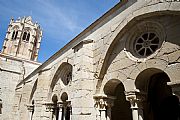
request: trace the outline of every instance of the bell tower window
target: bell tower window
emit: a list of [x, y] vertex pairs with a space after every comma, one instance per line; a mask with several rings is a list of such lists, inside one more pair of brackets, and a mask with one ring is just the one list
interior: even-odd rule
[[23, 36], [23, 40], [28, 42], [30, 37], [30, 33], [24, 32]]
[[27, 40], [26, 39], [27, 32], [24, 32], [23, 36], [23, 40]]
[[18, 32], [19, 31], [14, 30], [12, 36], [12, 40], [15, 40], [17, 38]]
[[8, 27], [4, 40], [1, 53], [9, 55], [14, 56], [25, 59], [35, 61], [37, 61], [38, 57], [39, 48], [41, 43], [42, 33], [42, 31], [39, 24], [33, 22], [30, 16], [28, 17], [19, 18], [16, 20], [12, 19], [9, 24]]
[[13, 30], [12, 39], [14, 39], [15, 34], [15, 30], [14, 32]]

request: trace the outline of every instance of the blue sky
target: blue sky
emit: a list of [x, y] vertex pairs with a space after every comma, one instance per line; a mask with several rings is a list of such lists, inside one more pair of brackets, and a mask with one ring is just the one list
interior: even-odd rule
[[116, 4], [120, 1], [118, 0], [0, 0], [0, 48], [2, 48], [2, 44], [4, 40], [5, 35], [11, 17], [15, 17], [13, 18], [16, 19], [19, 17], [28, 16], [32, 16], [33, 22], [37, 21], [41, 26], [43, 30], [43, 35], [38, 61], [43, 62], [46, 60], [56, 52], [88, 26], [101, 16]]

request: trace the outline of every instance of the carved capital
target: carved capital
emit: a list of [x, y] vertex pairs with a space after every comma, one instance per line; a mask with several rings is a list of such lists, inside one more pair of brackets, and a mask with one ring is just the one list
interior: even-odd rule
[[57, 105], [59, 108], [63, 108], [63, 102], [59, 101], [58, 100]]
[[129, 92], [125, 92], [126, 98], [128, 102], [129, 100], [131, 104], [131, 108], [142, 108], [142, 101], [143, 103], [146, 99], [146, 94], [144, 92], [134, 91], [127, 91]]
[[55, 107], [54, 104], [55, 103], [49, 102], [43, 104], [46, 106], [46, 112], [53, 112]]
[[106, 107], [112, 107], [114, 105], [114, 101], [115, 97], [108, 97], [105, 95], [97, 95], [93, 97], [95, 101], [95, 103], [94, 107], [99, 109], [100, 110], [106, 110]]

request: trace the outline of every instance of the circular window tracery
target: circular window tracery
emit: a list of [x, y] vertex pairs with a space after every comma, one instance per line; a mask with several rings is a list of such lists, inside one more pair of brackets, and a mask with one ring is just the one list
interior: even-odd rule
[[154, 33], [149, 32], [142, 34], [139, 38], [135, 40], [134, 47], [135, 50], [137, 54], [143, 57], [146, 57], [154, 53], [158, 48], [160, 42], [159, 37]]
[[166, 36], [164, 27], [158, 22], [154, 21], [140, 21], [140, 22], [134, 25], [133, 26], [127, 33], [125, 37], [127, 37], [126, 39], [125, 48], [125, 52], [129, 58], [135, 61], [144, 61], [148, 59], [153, 57], [154, 56], [158, 53], [158, 49], [160, 48], [162, 44], [165, 40]]

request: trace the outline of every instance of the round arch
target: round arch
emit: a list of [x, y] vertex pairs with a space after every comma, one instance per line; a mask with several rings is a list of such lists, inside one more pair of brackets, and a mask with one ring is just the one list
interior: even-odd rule
[[114, 96], [115, 94], [116, 87], [120, 84], [121, 84], [122, 90], [123, 91], [124, 91], [123, 86], [123, 85], [120, 80], [116, 79], [111, 79], [113, 80], [109, 80], [105, 85], [103, 90], [104, 92], [107, 96]]
[[146, 92], [148, 88], [148, 83], [149, 85], [150, 79], [151, 79], [153, 75], [158, 74], [162, 74], [163, 77], [164, 75], [167, 79], [166, 78], [165, 82], [170, 82], [170, 78], [169, 77], [165, 72], [160, 69], [154, 68], [148, 68], [146, 69], [139, 73], [140, 74], [136, 77], [135, 84], [136, 88], [140, 90], [141, 91], [142, 91]]
[[[142, 21], [140, 20], [152, 17], [157, 17], [159, 15], [172, 15], [170, 14], [178, 15], [177, 12], [173, 11], [168, 11], [168, 12], [163, 10], [161, 11], [156, 11], [149, 9], [149, 12], [141, 14], [135, 15], [132, 17], [126, 17], [128, 18], [132, 18], [126, 21], [129, 21], [127, 25], [127, 22], [122, 29], [119, 29], [119, 33], [116, 32], [112, 34], [113, 37], [110, 44], [107, 49], [105, 53], [104, 52], [104, 56], [102, 56], [103, 62], [97, 67], [101, 67], [100, 68], [96, 70], [99, 70], [95, 76], [100, 80], [98, 80], [98, 84], [100, 83], [101, 84], [105, 74], [106, 74], [106, 72], [109, 66], [108, 61], [111, 59], [110, 56], [112, 52], [114, 47], [116, 44], [118, 40], [118, 38], [122, 38], [127, 31], [130, 30], [127, 28], [129, 28], [135, 24], [139, 21]], [[96, 88], [97, 92], [96, 90], [97, 93], [99, 89], [99, 84], [98, 86], [97, 84]]]
[[68, 99], [68, 94], [65, 92], [64, 91], [61, 95], [61, 100], [62, 102], [66, 102]]
[[171, 87], [167, 85], [167, 82], [170, 82], [170, 79], [168, 75], [163, 71], [159, 69], [155, 68], [149, 68], [144, 70], [136, 77], [135, 84], [136, 88], [140, 90], [140, 92], [146, 93], [145, 99], [146, 99], [143, 104], [144, 115], [144, 119], [149, 120], [156, 120], [168, 118], [169, 119], [178, 119], [175, 117], [178, 117], [178, 107], [179, 101], [177, 96], [173, 95]]
[[126, 100], [125, 91], [124, 85], [123, 84], [120, 80], [116, 79], [113, 79], [109, 80], [104, 86], [104, 90], [103, 88], [104, 93], [108, 96], [106, 97], [111, 97], [115, 98], [114, 101], [114, 103], [111, 109], [111, 116], [110, 116], [112, 120], [121, 120], [119, 119], [126, 120], [132, 120], [132, 113], [130, 108], [130, 104], [129, 101]]
[[52, 97], [52, 101], [53, 103], [57, 103], [58, 101], [58, 97], [55, 93]]

